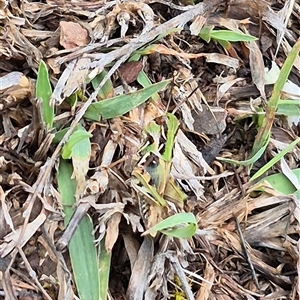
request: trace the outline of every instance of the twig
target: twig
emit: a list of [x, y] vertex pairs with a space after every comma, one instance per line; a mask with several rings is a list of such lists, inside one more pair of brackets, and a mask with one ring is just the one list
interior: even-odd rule
[[234, 214], [234, 218], [236, 223], [238, 233], [241, 240], [241, 244], [247, 261], [249, 265], [252, 275], [253, 278], [256, 286], [257, 286], [258, 290], [260, 290], [260, 287], [258, 282], [256, 273], [250, 257], [247, 250], [245, 242], [242, 231], [241, 230], [239, 222], [236, 216]]
[[188, 300], [195, 300], [194, 296], [189, 285], [185, 274], [177, 258], [174, 253], [173, 255], [169, 255], [167, 256], [171, 263], [178, 277], [179, 277], [182, 288]]

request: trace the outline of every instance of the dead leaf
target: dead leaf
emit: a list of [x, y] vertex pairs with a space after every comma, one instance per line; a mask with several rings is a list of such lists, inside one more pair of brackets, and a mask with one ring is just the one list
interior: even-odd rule
[[23, 247], [25, 244], [34, 234], [40, 227], [44, 222], [46, 218], [46, 214], [42, 212], [32, 222], [28, 223], [26, 227], [22, 237], [20, 238], [21, 230], [22, 232], [22, 227], [20, 227], [13, 232], [10, 233], [4, 237], [4, 241], [0, 246], [0, 254], [3, 258], [4, 257], [10, 253], [16, 246], [20, 239], [20, 247]]
[[238, 59], [230, 57], [229, 56], [217, 53], [194, 53], [178, 52], [175, 50], [166, 47], [166, 46], [160, 44], [158, 45], [153, 45], [153, 48], [149, 49], [148, 53], [153, 53], [151, 52], [156, 51], [162, 54], [172, 55], [190, 59], [193, 58], [197, 58], [204, 57], [206, 58], [208, 62], [217, 63], [223, 64], [233, 68], [238, 68], [240, 63]]
[[204, 281], [203, 281], [200, 288], [197, 293], [195, 297], [195, 300], [208, 300], [210, 295], [212, 286], [216, 276], [216, 274], [212, 265], [207, 261], [206, 260], [203, 277], [206, 280]]
[[119, 222], [120, 224], [122, 214], [117, 212], [116, 211], [110, 218], [107, 223], [107, 226], [105, 240], [105, 248], [108, 253], [110, 253], [119, 235]]
[[130, 279], [126, 295], [126, 298], [130, 300], [138, 300], [142, 299], [146, 289], [147, 285], [147, 280], [148, 276], [151, 266], [153, 255], [154, 247], [153, 238], [146, 236], [139, 250], [137, 259], [134, 265]]
[[194, 20], [192, 24], [190, 26], [190, 30], [192, 35], [194, 35], [198, 36], [207, 19], [200, 15], [198, 15]]
[[62, 21], [60, 23], [61, 36], [60, 34], [60, 45], [61, 45], [66, 49], [70, 49], [74, 48], [78, 46], [85, 46], [88, 44], [89, 40], [88, 35], [88, 31], [80, 26], [78, 23]]
[[33, 86], [31, 82], [24, 74], [20, 72], [14, 71], [4, 76], [0, 77], [1, 84], [0, 85], [0, 91], [2, 94], [1, 100], [0, 99], [0, 103], [1, 105], [5, 104], [2, 101], [6, 101], [5, 105], [10, 105], [11, 103], [9, 102], [18, 102], [22, 100], [30, 97], [34, 94], [34, 90]]
[[130, 84], [135, 81], [139, 73], [143, 68], [143, 63], [140, 61], [133, 61], [131, 62], [127, 62], [122, 65], [118, 70], [119, 70], [121, 76], [127, 84]]
[[[219, 102], [229, 89], [238, 82], [244, 80], [244, 78], [232, 78], [230, 77], [225, 79], [223, 78], [222, 77], [223, 81], [222, 83], [219, 87], [217, 91], [217, 96], [216, 103], [218, 106]], [[219, 79], [216, 79], [217, 83], [219, 83], [218, 80]]]
[[207, 106], [203, 106], [203, 111], [198, 113], [194, 112], [192, 114], [195, 120], [194, 124], [194, 130], [197, 132], [202, 132], [209, 135], [220, 134], [226, 129], [226, 123], [227, 111], [220, 107], [212, 107], [208, 108]]
[[251, 70], [252, 78], [253, 82], [256, 86], [260, 93], [263, 99], [266, 99], [265, 89], [265, 85], [264, 83], [265, 81], [264, 76], [265, 72], [264, 71], [264, 64], [262, 54], [256, 42], [255, 41], [251, 41], [246, 44], [247, 48], [250, 50], [249, 57], [249, 62]]

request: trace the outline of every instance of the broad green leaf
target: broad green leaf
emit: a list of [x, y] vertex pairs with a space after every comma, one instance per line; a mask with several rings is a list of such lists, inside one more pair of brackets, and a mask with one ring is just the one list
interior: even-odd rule
[[76, 107], [78, 100], [79, 97], [78, 92], [80, 91], [77, 91], [77, 92], [68, 97], [66, 100], [68, 102], [71, 107], [71, 111], [74, 111]]
[[75, 177], [77, 183], [75, 196], [77, 200], [84, 191], [86, 179], [85, 178], [89, 168], [89, 164], [91, 152], [91, 144], [89, 139], [92, 135], [85, 130], [82, 126], [77, 126], [76, 130], [72, 134], [66, 143], [63, 147], [62, 152], [62, 156], [64, 159], [68, 159], [72, 158], [73, 167], [74, 171], [73, 172], [72, 177]]
[[221, 40], [222, 41], [229, 42], [244, 42], [257, 40], [257, 38], [253, 36], [239, 32], [235, 31], [227, 30], [215, 30], [214, 31], [213, 26], [206, 26], [201, 29], [201, 30], [199, 34], [200, 37], [208, 43], [209, 43], [211, 39], [215, 39], [216, 40], [222, 44]]
[[133, 53], [129, 59], [128, 58], [129, 63], [131, 61], [136, 61], [140, 60], [141, 54], [137, 53]]
[[195, 234], [197, 227], [197, 221], [193, 213], [179, 213], [165, 219], [157, 224], [145, 232], [151, 235], [155, 236], [156, 232], [159, 231], [165, 234], [166, 235], [179, 238], [184, 238], [186, 239], [191, 237]]
[[49, 78], [48, 71], [46, 64], [41, 60], [39, 65], [37, 77], [36, 88], [36, 98], [41, 99], [42, 103], [41, 105], [42, 107], [42, 111], [43, 121], [47, 124], [50, 129], [53, 127], [54, 113], [54, 107], [50, 105], [50, 99], [52, 92], [52, 90]]
[[143, 103], [148, 99], [155, 93], [166, 87], [170, 80], [166, 80], [161, 82], [157, 83], [145, 88], [129, 94], [117, 96], [109, 99], [103, 100], [99, 102], [91, 104], [85, 113], [85, 117], [92, 120], [99, 121], [101, 115], [103, 119], [108, 119], [123, 115], [124, 114]]
[[[75, 197], [79, 199], [79, 198], [84, 191], [85, 190], [86, 182], [86, 176], [89, 169], [89, 164], [91, 153], [91, 147], [90, 138], [89, 140], [90, 135], [85, 135], [88, 137], [83, 139], [74, 145], [71, 152], [73, 153], [71, 155], [73, 167], [73, 172], [72, 176], [75, 177], [77, 184]], [[87, 133], [84, 128], [83, 130], [79, 130], [85, 133]]]
[[[106, 99], [112, 97], [114, 93], [113, 85], [111, 79], [108, 79], [105, 83], [101, 90], [99, 91], [98, 96], [102, 99]], [[96, 89], [102, 81], [107, 74], [107, 71], [104, 70], [94, 78], [93, 78], [91, 82], [94, 89]]]
[[93, 136], [84, 129], [82, 128], [74, 131], [66, 143], [63, 147], [62, 152], [62, 157], [65, 159], [70, 159], [72, 156], [72, 151], [74, 150], [74, 146], [78, 144], [80, 142], [84, 140], [88, 140], [88, 139]]
[[147, 151], [152, 151], [157, 155], [158, 155], [157, 151], [158, 151], [160, 139], [161, 137], [161, 126], [156, 123], [157, 122], [151, 121], [153, 122], [149, 122], [144, 129], [145, 133], [149, 134], [152, 138], [153, 139], [153, 143], [146, 148], [144, 149]]
[[286, 154], [292, 150], [300, 141], [300, 138], [298, 138], [290, 144], [284, 149], [274, 157], [265, 165], [261, 168], [251, 177], [250, 181], [252, 181], [258, 178], [259, 177], [275, 164]]
[[300, 116], [300, 101], [294, 100], [279, 100], [278, 104], [277, 113], [277, 114], [281, 115], [290, 116]]
[[[76, 286], [81, 300], [99, 300], [99, 288], [98, 263], [96, 249], [94, 242], [93, 231], [93, 224], [88, 216], [85, 216], [80, 222], [69, 244], [69, 250], [73, 272]], [[65, 216], [64, 222], [66, 227], [69, 222], [75, 210], [75, 204], [76, 200], [74, 195], [76, 188], [76, 182], [71, 178], [73, 170], [72, 165], [61, 158], [57, 177], [58, 187], [61, 195], [62, 203]]]
[[66, 133], [69, 129], [69, 127], [65, 128], [55, 133], [55, 136], [52, 142], [54, 143], [52, 144], [58, 144], [62, 139]]
[[[292, 194], [296, 192], [296, 188], [295, 187], [291, 182], [284, 174], [278, 173], [279, 174], [274, 174], [266, 177], [261, 180], [260, 182], [262, 182], [266, 181], [276, 190], [282, 193], [287, 195]], [[300, 168], [292, 170], [292, 171], [299, 179], [300, 177]]]
[[160, 232], [168, 236], [185, 239], [191, 238], [195, 233], [197, 228], [196, 225], [197, 224], [192, 223], [190, 224], [183, 226], [185, 227], [174, 228], [167, 230], [161, 230]]

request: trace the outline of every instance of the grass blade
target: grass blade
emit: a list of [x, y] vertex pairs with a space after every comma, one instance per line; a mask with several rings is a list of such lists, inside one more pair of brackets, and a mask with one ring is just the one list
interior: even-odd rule
[[289, 152], [300, 142], [300, 138], [298, 138], [290, 144], [284, 149], [274, 157], [265, 165], [261, 168], [251, 177], [250, 181], [252, 181], [256, 179], [262, 175], [270, 168], [276, 163], [286, 154]]
[[99, 267], [99, 274], [100, 284], [99, 288], [100, 296], [99, 300], [105, 300], [107, 299], [107, 295], [109, 280], [110, 266], [111, 262], [111, 258], [112, 252], [107, 252], [105, 248], [105, 238], [103, 238], [100, 243]]
[[[69, 244], [69, 250], [73, 272], [77, 289], [81, 300], [99, 300], [99, 294], [98, 265], [96, 249], [92, 233], [93, 229], [93, 225], [88, 216], [85, 216], [79, 224]], [[57, 177], [58, 185], [62, 200], [65, 216], [64, 222], [66, 227], [74, 212], [76, 185], [75, 179], [71, 179], [73, 170], [72, 165], [62, 159], [60, 160], [59, 171]]]
[[291, 51], [287, 57], [280, 72], [279, 77], [274, 86], [272, 94], [267, 106], [266, 109], [265, 117], [256, 137], [253, 147], [252, 151], [252, 155], [254, 155], [261, 149], [265, 142], [267, 137], [270, 136], [271, 129], [274, 121], [276, 112], [278, 105], [280, 99], [281, 93], [290, 73], [293, 66], [294, 62], [297, 57], [300, 50], [300, 39], [298, 39]]
[[144, 234], [150, 233], [150, 235], [155, 235], [158, 230], [166, 235], [178, 238], [184, 238], [186, 239], [191, 237], [195, 234], [197, 227], [197, 221], [193, 213], [179, 213], [165, 219], [149, 229]]
[[118, 96], [95, 103], [91, 104], [85, 113], [85, 117], [92, 120], [99, 121], [101, 115], [103, 119], [109, 119], [115, 117], [120, 116], [128, 112], [139, 105], [143, 103], [148, 99], [155, 93], [166, 87], [170, 80], [165, 80], [145, 88], [129, 94], [123, 95]]
[[50, 99], [52, 92], [52, 90], [49, 78], [48, 71], [48, 70], [46, 65], [42, 59], [39, 65], [37, 78], [36, 87], [36, 98], [41, 99], [42, 103], [42, 111], [43, 121], [47, 124], [50, 129], [53, 127], [54, 113], [54, 107], [50, 105]]

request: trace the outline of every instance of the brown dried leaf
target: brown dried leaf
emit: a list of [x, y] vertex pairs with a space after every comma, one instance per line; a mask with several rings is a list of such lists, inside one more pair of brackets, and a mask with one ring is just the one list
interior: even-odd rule
[[101, 41], [108, 41], [109, 37], [116, 29], [116, 19], [121, 27], [121, 37], [125, 36], [128, 26], [129, 20], [134, 24], [136, 23], [135, 18], [139, 15], [145, 24], [143, 29], [142, 34], [149, 32], [154, 26], [154, 13], [151, 7], [145, 3], [129, 1], [115, 5], [114, 10], [107, 14], [106, 19], [106, 28], [103, 34]]
[[224, 109], [220, 107], [211, 107], [203, 106], [203, 111], [199, 112], [198, 113], [193, 111], [192, 115], [195, 120], [194, 124], [193, 122], [194, 130], [197, 132], [204, 133], [209, 135], [220, 134], [226, 129], [226, 123], [227, 111]]
[[21, 240], [20, 238], [21, 230], [22, 232], [22, 227], [18, 228], [15, 232], [10, 233], [4, 237], [4, 241], [0, 246], [0, 254], [3, 258], [4, 257], [10, 253], [16, 246], [20, 239], [20, 243], [20, 247], [23, 247], [27, 242], [34, 234], [40, 227], [44, 222], [46, 219], [46, 215], [43, 211], [31, 223], [28, 223], [23, 234]]
[[195, 297], [195, 300], [205, 300], [209, 299], [209, 294], [210, 296], [212, 286], [214, 282], [216, 275], [213, 267], [207, 260], [206, 263], [203, 276], [206, 281], [203, 281], [200, 288], [197, 293]]
[[206, 58], [208, 62], [223, 64], [233, 68], [237, 68], [239, 67], [239, 63], [238, 59], [230, 57], [226, 55], [218, 53], [193, 53], [179, 52], [173, 49], [171, 49], [165, 46], [160, 44], [161, 45], [155, 45], [152, 50], [151, 48], [148, 53], [153, 53], [151, 52], [156, 51], [162, 54], [172, 55], [177, 56], [188, 59], [204, 57]]
[[[138, 253], [138, 257], [134, 265], [126, 294], [126, 299], [137, 300], [143, 299], [143, 296], [147, 287], [148, 278], [149, 270], [150, 272], [153, 257], [154, 247], [154, 243], [151, 237], [146, 236], [140, 248]], [[151, 299], [150, 297], [146, 299]]]
[[105, 248], [107, 252], [111, 252], [114, 245], [118, 237], [119, 233], [119, 222], [120, 224], [122, 214], [118, 212], [115, 212], [108, 221], [107, 223], [107, 227], [105, 241]]
[[255, 41], [251, 41], [246, 44], [247, 47], [250, 51], [249, 57], [249, 61], [252, 77], [253, 82], [256, 86], [257, 88], [260, 92], [262, 98], [264, 99], [266, 98], [265, 89], [265, 83], [264, 76], [265, 72], [264, 71], [264, 64], [262, 54], [256, 42]]
[[131, 61], [133, 62], [128, 62], [123, 64], [119, 69], [120, 74], [124, 81], [128, 84], [130, 84], [135, 81], [139, 73], [143, 68], [143, 63], [140, 61]]
[[73, 172], [72, 177], [76, 179], [76, 193], [75, 195], [78, 200], [83, 193], [85, 189], [86, 183], [86, 179], [85, 177], [88, 171], [89, 167], [89, 157], [85, 159], [83, 159], [72, 157], [73, 168]]
[[194, 20], [192, 24], [190, 26], [190, 30], [192, 35], [194, 35], [198, 36], [202, 28], [206, 22], [207, 18], [204, 17], [200, 15], [198, 15]]
[[79, 89], [83, 87], [85, 83], [85, 79], [87, 75], [89, 69], [88, 68], [89, 62], [90, 64], [90, 59], [88, 58], [80, 58], [76, 63], [76, 64], [68, 79], [67, 78], [67, 82], [65, 85], [63, 93], [64, 97], [68, 97], [70, 96]]
[[23, 73], [14, 71], [0, 78], [0, 91], [2, 95], [1, 99], [3, 99], [0, 103], [4, 100], [9, 104], [14, 101], [17, 102], [26, 98], [28, 98], [32, 96], [34, 92], [33, 86], [31, 82]]
[[61, 21], [60, 24], [61, 35], [60, 36], [60, 45], [61, 45], [66, 49], [70, 49], [74, 48], [78, 46], [85, 46], [89, 43], [88, 32], [87, 30], [83, 28], [77, 23], [71, 22]]

